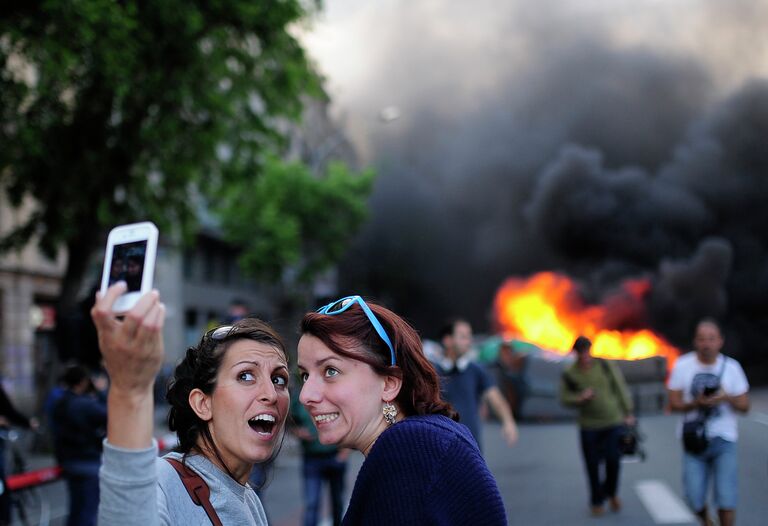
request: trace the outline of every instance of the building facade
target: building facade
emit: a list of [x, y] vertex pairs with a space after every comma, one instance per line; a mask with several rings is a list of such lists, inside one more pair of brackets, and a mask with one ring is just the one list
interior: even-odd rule
[[[22, 249], [5, 253], [0, 258], [0, 374], [5, 389], [22, 410], [31, 411], [35, 409], [36, 400], [39, 395], [38, 380], [41, 375], [45, 375], [45, 366], [54, 352], [55, 306], [66, 261], [65, 255], [61, 253], [53, 260], [44, 257], [32, 243]], [[5, 233], [17, 226], [30, 210], [30, 204], [25, 204], [16, 210], [6, 203], [3, 192], [0, 196], [0, 232]]]

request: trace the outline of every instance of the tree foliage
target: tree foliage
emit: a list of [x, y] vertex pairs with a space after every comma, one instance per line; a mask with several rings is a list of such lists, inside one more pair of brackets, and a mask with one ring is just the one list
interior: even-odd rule
[[260, 178], [245, 179], [226, 188], [222, 195], [218, 209], [223, 219], [223, 227], [232, 243], [244, 247], [240, 260], [241, 266], [253, 275], [265, 279], [280, 279], [285, 269], [292, 269], [298, 283], [306, 283], [316, 274], [327, 269], [342, 256], [352, 236], [368, 215], [365, 201], [371, 189], [374, 178], [373, 171], [367, 170], [359, 174], [353, 173], [342, 163], [330, 163], [325, 176], [315, 176], [307, 166], [296, 163], [285, 163], [275, 158], [268, 158]]
[[283, 122], [300, 116], [302, 93], [321, 94], [319, 79], [289, 29], [317, 6], [298, 0], [77, 0], [48, 0], [0, 6], [0, 182], [14, 206], [31, 196], [37, 207], [24, 223], [0, 240], [0, 250], [24, 245], [34, 238], [48, 255], [64, 245], [70, 254], [63, 295], [73, 293], [83, 276], [89, 255], [102, 246], [106, 227], [139, 219], [153, 219], [164, 232], [193, 225], [198, 195], [216, 195], [260, 174], [265, 152], [281, 148]]

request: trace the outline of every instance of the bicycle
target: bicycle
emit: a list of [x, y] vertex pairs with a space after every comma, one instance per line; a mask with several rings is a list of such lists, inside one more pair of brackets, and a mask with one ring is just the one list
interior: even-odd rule
[[20, 445], [22, 435], [17, 430], [6, 428], [0, 428], [0, 440], [6, 444], [6, 460], [10, 460], [10, 463], [6, 462], [6, 466], [10, 466], [6, 474], [6, 480], [1, 490], [9, 492], [11, 511], [11, 525], [19, 522], [24, 526], [49, 526], [51, 519], [50, 504], [39, 488], [40, 484], [56, 481], [60, 476], [60, 468], [52, 467], [29, 471], [26, 459]]

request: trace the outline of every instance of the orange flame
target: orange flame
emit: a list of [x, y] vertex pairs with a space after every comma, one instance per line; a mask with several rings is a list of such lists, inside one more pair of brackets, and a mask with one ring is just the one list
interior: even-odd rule
[[552, 272], [541, 272], [527, 279], [511, 278], [506, 281], [497, 293], [495, 300], [496, 321], [505, 337], [517, 337], [535, 344], [540, 347], [563, 354], [569, 353], [577, 336], [583, 335], [593, 340], [592, 354], [603, 358], [634, 360], [657, 356], [665, 356], [670, 369], [679, 354], [677, 349], [649, 329], [618, 330], [614, 328], [618, 319], [642, 312], [643, 306], [642, 298], [650, 288], [648, 280], [631, 280], [624, 283], [622, 293], [610, 298], [602, 305], [586, 305], [579, 294], [573, 281], [566, 277]]

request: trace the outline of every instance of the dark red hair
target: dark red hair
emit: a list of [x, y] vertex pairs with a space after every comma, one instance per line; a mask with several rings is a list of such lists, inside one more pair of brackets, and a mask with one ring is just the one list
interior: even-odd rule
[[300, 327], [301, 335], [309, 334], [318, 338], [334, 352], [342, 356], [367, 363], [378, 374], [396, 376], [402, 380], [402, 385], [396, 400], [399, 407], [405, 416], [432, 414], [439, 414], [458, 421], [458, 415], [449, 403], [441, 398], [439, 375], [424, 354], [420, 337], [412, 326], [393, 312], [382, 306], [366, 301], [368, 306], [378, 319], [389, 337], [395, 350], [395, 366], [390, 365], [391, 358], [389, 348], [376, 331], [360, 305], [354, 305], [339, 314], [332, 315], [309, 313], [303, 317]]

